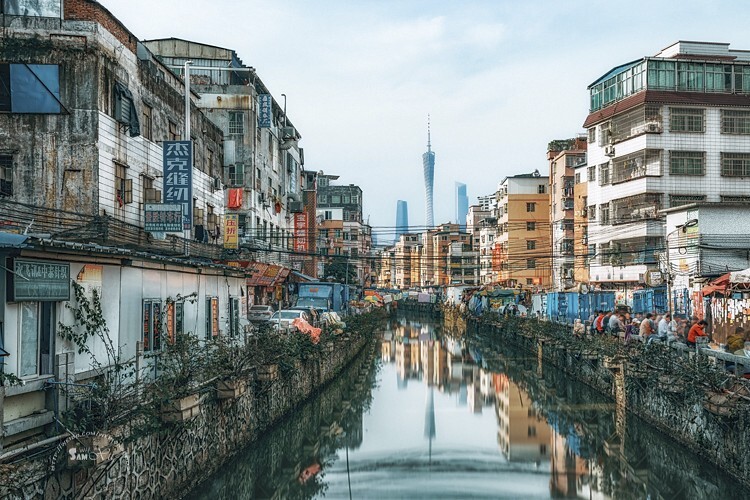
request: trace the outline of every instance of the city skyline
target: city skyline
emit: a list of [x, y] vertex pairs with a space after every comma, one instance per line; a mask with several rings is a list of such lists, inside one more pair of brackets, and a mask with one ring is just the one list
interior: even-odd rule
[[[743, 28], [743, 16], [704, 16], [705, 2], [686, 1], [676, 10], [670, 3], [635, 1], [609, 10], [621, 20], [613, 26], [603, 24], [598, 16], [585, 16], [587, 3], [525, 3], [479, 0], [463, 2], [390, 1], [373, 3], [332, 1], [309, 3], [294, 1], [272, 4], [250, 0], [239, 5], [225, 0], [208, 3], [170, 0], [155, 3], [138, 0], [125, 3], [103, 0], [103, 4], [140, 39], [179, 37], [235, 49], [245, 63], [256, 68], [278, 101], [286, 93], [288, 114], [301, 134], [307, 169], [338, 173], [363, 188], [366, 198], [363, 215], [370, 218], [374, 231], [389, 227], [391, 239], [397, 199], [404, 199], [414, 207], [424, 206], [424, 191], [413, 188], [423, 182], [418, 157], [424, 152], [423, 127], [425, 115], [430, 111], [442, 166], [434, 181], [434, 200], [451, 199], [458, 172], [470, 193], [485, 193], [489, 176], [493, 186], [508, 175], [537, 168], [546, 174], [545, 147], [551, 138], [572, 136], [581, 130], [589, 108], [587, 86], [612, 68], [613, 61], [629, 61], [651, 54], [679, 39], [731, 42], [738, 49], [750, 48], [750, 36]], [[226, 11], [247, 19], [252, 30], [226, 30]], [[453, 218], [453, 206], [435, 203], [435, 223], [443, 223]], [[712, 10], [732, 12], [745, 6], [737, 1], [712, 2]], [[411, 226], [424, 226], [423, 210], [412, 211]], [[183, 11], [179, 23], [165, 23], [174, 13]], [[578, 29], [562, 32], [560, 25], [576, 25]], [[339, 140], [342, 127], [346, 128], [346, 141]], [[543, 91], [535, 82], [546, 81]], [[321, 102], [329, 103], [321, 114]], [[358, 158], [356, 168], [349, 159]]]

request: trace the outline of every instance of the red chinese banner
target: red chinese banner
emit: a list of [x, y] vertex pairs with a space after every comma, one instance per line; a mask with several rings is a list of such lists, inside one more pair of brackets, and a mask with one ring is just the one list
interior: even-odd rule
[[294, 213], [294, 252], [308, 252], [308, 220], [307, 213]]

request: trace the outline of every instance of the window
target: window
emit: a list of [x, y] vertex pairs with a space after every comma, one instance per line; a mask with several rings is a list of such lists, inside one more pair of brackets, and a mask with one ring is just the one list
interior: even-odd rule
[[610, 184], [610, 173], [609, 162], [599, 165], [599, 186]]
[[586, 208], [586, 217], [588, 217], [589, 221], [596, 221], [596, 215], [597, 215], [596, 211], [596, 207], [595, 205], [591, 205]]
[[206, 157], [205, 168], [204, 172], [209, 173], [209, 175], [212, 171], [214, 162], [214, 151], [210, 148], [206, 148]]
[[343, 240], [346, 241], [350, 241], [350, 233], [348, 231], [343, 233]]
[[325, 210], [324, 213], [324, 219], [327, 220], [332, 220], [332, 211], [328, 210]]
[[153, 187], [154, 179], [148, 176], [142, 175], [141, 180], [143, 191], [143, 199], [144, 203], [161, 203], [161, 191], [157, 190]]
[[704, 63], [697, 63], [679, 62], [677, 66], [677, 84], [678, 90], [704, 90]]
[[237, 337], [240, 333], [240, 301], [238, 297], [229, 297], [229, 333], [231, 337]]
[[13, 196], [13, 156], [9, 154], [0, 154], [0, 196]]
[[580, 184], [581, 182], [581, 172], [577, 172], [576, 174], [575, 172], [575, 181], [574, 179], [575, 184]]
[[534, 283], [534, 279], [532, 278], [526, 278], [526, 285], [533, 285]]
[[744, 177], [750, 176], [750, 153], [721, 153], [721, 176]]
[[527, 259], [527, 269], [534, 269], [536, 268], [536, 264], [535, 259]]
[[670, 175], [694, 175], [698, 176], [705, 175], [705, 153], [700, 151], [696, 152], [686, 151], [670, 151]]
[[705, 129], [705, 117], [704, 119], [705, 109], [689, 108], [670, 108], [670, 132], [704, 133]]
[[140, 135], [140, 124], [137, 111], [134, 102], [132, 93], [125, 85], [119, 82], [115, 82], [114, 91], [114, 98], [113, 115], [114, 119], [128, 130], [131, 137], [135, 137]]
[[705, 64], [705, 90], [711, 92], [731, 92], [732, 88], [732, 65], [712, 64]]
[[52, 374], [52, 358], [54, 351], [55, 325], [55, 302], [50, 302], [19, 302], [20, 312], [20, 320], [19, 371], [19, 378], [25, 378]]
[[597, 169], [596, 165], [591, 165], [587, 167], [587, 181], [592, 182], [596, 180], [596, 169]]
[[184, 334], [184, 301], [179, 301], [177, 302], [168, 302], [166, 309], [166, 327], [167, 341], [171, 344], [175, 343], [176, 336]]
[[122, 208], [124, 204], [132, 203], [133, 199], [132, 194], [132, 179], [127, 179], [127, 165], [119, 163], [115, 163], [115, 195], [116, 201], [120, 208]]
[[59, 66], [47, 64], [0, 64], [0, 112], [47, 114], [59, 114], [61, 110], [59, 74]]
[[168, 123], [168, 128], [169, 140], [174, 141], [178, 140], [180, 139], [180, 135], [177, 128], [177, 124], [174, 122], [170, 120]]
[[152, 107], [144, 103], [143, 106], [142, 117], [141, 136], [149, 140], [153, 140], [152, 135], [152, 126], [153, 128], [152, 119]]
[[545, 194], [547, 186], [544, 184], [539, 184], [538, 187], [538, 194]]
[[609, 204], [603, 204], [599, 206], [599, 220], [601, 224], [609, 224], [610, 222], [610, 208]]
[[331, 204], [337, 205], [341, 203], [341, 199], [340, 195], [331, 195]]
[[527, 227], [527, 231], [532, 231], [536, 230], [536, 223], [531, 221], [529, 221], [526, 223]]
[[527, 246], [527, 250], [534, 250], [536, 247], [536, 241], [534, 240], [527, 240], [526, 242]]
[[738, 110], [721, 110], [721, 134], [732, 134], [745, 135], [750, 134], [750, 111]]
[[206, 297], [206, 327], [205, 331], [206, 333], [205, 338], [208, 340], [213, 337], [217, 337], [219, 334], [219, 301], [218, 297]]
[[629, 154], [618, 158], [613, 161], [614, 165], [610, 179], [612, 183], [620, 183], [647, 176], [662, 176], [662, 151], [655, 149], [646, 149]]
[[647, 64], [648, 73], [647, 78], [647, 87], [653, 89], [674, 89], [675, 85], [675, 61], [669, 61], [649, 60]]
[[588, 129], [588, 143], [594, 143], [596, 140], [596, 127], [591, 127], [593, 128]]
[[162, 347], [162, 318], [161, 301], [157, 299], [145, 299], [143, 303], [142, 328], [142, 334], [141, 339], [143, 343], [143, 347], [144, 351], [159, 351]]
[[681, 206], [693, 203], [696, 203], [705, 201], [706, 197], [705, 195], [669, 195], [670, 207], [672, 208]]
[[532, 202], [528, 203], [526, 203], [526, 211], [529, 212], [535, 212], [535, 209], [536, 203]]
[[229, 184], [232, 186], [244, 186], [244, 164], [240, 163], [228, 166]]
[[244, 134], [244, 112], [229, 112], [228, 134]]
[[732, 203], [750, 203], [750, 196], [746, 195], [721, 195], [720, 198], [721, 202]]
[[350, 196], [348, 195], [342, 195], [342, 203], [345, 204], [349, 204], [350, 202]]
[[335, 247], [334, 250], [334, 255], [341, 255], [341, 247]]
[[341, 229], [335, 229], [334, 232], [334, 238], [339, 239], [341, 239], [342, 235], [342, 233]]

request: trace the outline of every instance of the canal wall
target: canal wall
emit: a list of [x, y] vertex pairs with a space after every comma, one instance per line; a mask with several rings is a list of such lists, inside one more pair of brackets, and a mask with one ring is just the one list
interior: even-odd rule
[[537, 358], [540, 371], [543, 363], [549, 363], [561, 369], [571, 376], [613, 399], [620, 410], [620, 419], [624, 421], [627, 412], [631, 412], [744, 483], [750, 485], [750, 396], [746, 381], [728, 376], [721, 366], [717, 366], [704, 356], [681, 356], [672, 349], [659, 345], [645, 346], [641, 344], [626, 346], [610, 338], [598, 337], [579, 339], [573, 337], [570, 327], [523, 318], [457, 318], [458, 311], [446, 313], [446, 323], [453, 325], [466, 321], [469, 331], [495, 342], [514, 344]]
[[[47, 498], [179, 498], [215, 472], [230, 458], [269, 429], [338, 375], [373, 339], [378, 319], [373, 317], [357, 334], [342, 335], [330, 341], [318, 355], [295, 361], [293, 369], [284, 374], [277, 371], [264, 372], [260, 370], [247, 375], [241, 382], [247, 389], [235, 398], [219, 399], [216, 390], [201, 393], [195, 406], [187, 410], [192, 416], [187, 423], [157, 427], [153, 432], [113, 447], [112, 457], [94, 466], [69, 468], [55, 467], [68, 454], [64, 444], [13, 464], [0, 464], [0, 498]], [[129, 428], [119, 428], [100, 435], [104, 441], [118, 442], [113, 436], [128, 436]]]

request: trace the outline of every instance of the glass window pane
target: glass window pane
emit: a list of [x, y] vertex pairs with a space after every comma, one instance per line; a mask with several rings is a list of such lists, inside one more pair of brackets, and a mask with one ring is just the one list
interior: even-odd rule
[[20, 377], [35, 376], [38, 372], [38, 349], [39, 345], [38, 334], [39, 329], [38, 316], [38, 304], [35, 302], [20, 303], [21, 311], [21, 333], [20, 366]]
[[59, 70], [57, 65], [21, 64], [12, 64], [10, 68], [11, 98], [12, 113], [60, 113], [60, 103]]

